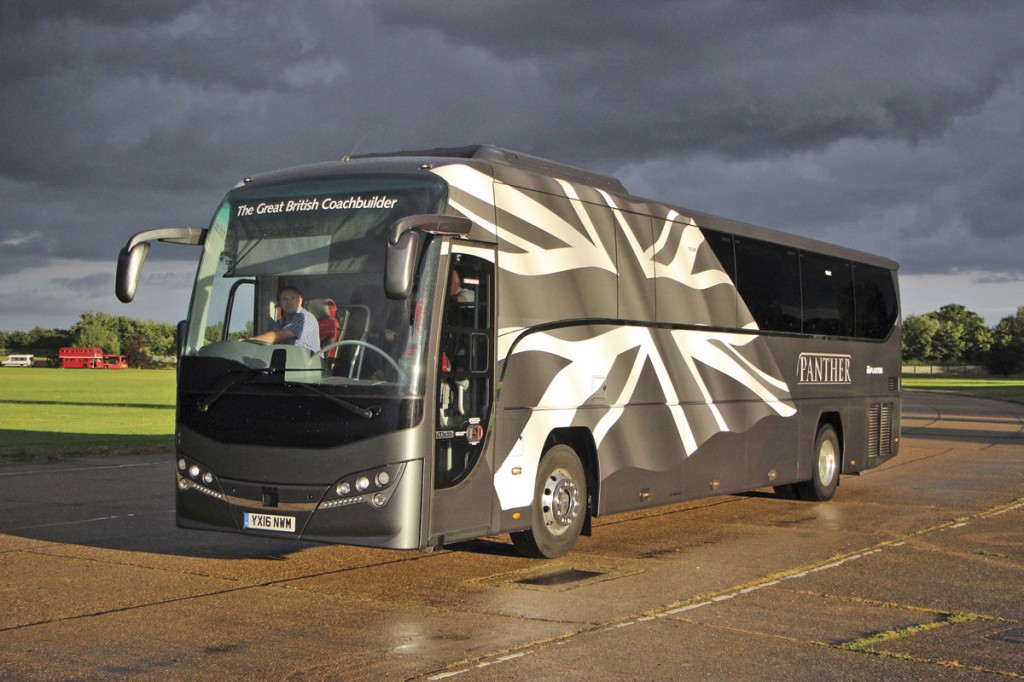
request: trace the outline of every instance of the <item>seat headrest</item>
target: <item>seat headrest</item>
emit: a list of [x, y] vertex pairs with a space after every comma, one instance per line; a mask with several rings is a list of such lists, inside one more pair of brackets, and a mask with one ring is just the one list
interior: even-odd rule
[[317, 298], [305, 301], [305, 308], [319, 320], [329, 319], [333, 319], [336, 312], [336, 305], [332, 298]]

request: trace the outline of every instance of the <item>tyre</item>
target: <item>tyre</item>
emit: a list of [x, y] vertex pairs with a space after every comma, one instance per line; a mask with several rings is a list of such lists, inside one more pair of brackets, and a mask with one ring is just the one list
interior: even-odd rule
[[832, 425], [824, 425], [819, 429], [814, 446], [814, 459], [811, 479], [796, 484], [796, 489], [801, 499], [811, 501], [827, 501], [833, 497], [839, 481], [840, 457], [840, 449], [838, 437]]
[[522, 555], [535, 558], [553, 558], [564, 555], [574, 546], [581, 533], [586, 516], [587, 490], [585, 473], [579, 458], [573, 449], [565, 445], [555, 445], [542, 456], [538, 470], [534, 499], [531, 509], [531, 526], [528, 530], [510, 533], [513, 544]]

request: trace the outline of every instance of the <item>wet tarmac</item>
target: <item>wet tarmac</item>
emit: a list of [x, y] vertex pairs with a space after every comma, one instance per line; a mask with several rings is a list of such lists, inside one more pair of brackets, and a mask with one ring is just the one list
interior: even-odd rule
[[542, 679], [1019, 679], [1024, 676], [1024, 406], [908, 391], [904, 398], [902, 450], [896, 459], [861, 476], [845, 477], [833, 502], [818, 504], [776, 498], [766, 489], [594, 520], [594, 536], [582, 539], [573, 554], [551, 562], [520, 558], [502, 536], [426, 554], [307, 544], [177, 530], [173, 521], [173, 462], [170, 455], [0, 465], [0, 679]]

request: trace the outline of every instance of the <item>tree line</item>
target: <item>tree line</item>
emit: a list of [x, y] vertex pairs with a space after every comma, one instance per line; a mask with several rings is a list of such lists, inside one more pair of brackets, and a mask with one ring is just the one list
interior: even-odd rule
[[1015, 314], [1004, 318], [992, 328], [986, 327], [982, 317], [959, 304], [948, 304], [935, 311], [919, 315], [908, 315], [903, 322], [903, 362], [909, 364], [981, 364], [992, 374], [1007, 375], [1024, 372], [1024, 306], [1018, 308]]
[[[948, 304], [935, 311], [919, 315], [908, 315], [903, 322], [903, 361], [907, 364], [979, 364], [985, 366], [990, 373], [1004, 375], [1024, 372], [1024, 306], [991, 328], [986, 327], [982, 317], [958, 304]], [[147, 367], [173, 360], [175, 343], [175, 326], [169, 323], [146, 321], [103, 313], [87, 312], [68, 330], [36, 327], [29, 331], [0, 331], [0, 349], [7, 353], [31, 353], [41, 357], [56, 357], [62, 346], [100, 347], [107, 353], [126, 355], [130, 366]], [[207, 329], [209, 340], [219, 339], [219, 330]]]
[[38, 326], [29, 331], [0, 331], [0, 346], [6, 354], [15, 353], [35, 354], [39, 359], [46, 358], [55, 359], [63, 346], [98, 347], [110, 354], [125, 355], [131, 367], [151, 367], [173, 362], [176, 327], [169, 323], [146, 321], [103, 313], [89, 312], [82, 314], [78, 322], [69, 329], [45, 328]]

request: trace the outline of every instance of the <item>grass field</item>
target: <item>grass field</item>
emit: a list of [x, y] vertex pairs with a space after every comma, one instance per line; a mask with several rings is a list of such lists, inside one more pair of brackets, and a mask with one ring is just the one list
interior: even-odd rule
[[0, 368], [0, 460], [15, 460], [30, 457], [61, 459], [72, 455], [165, 452], [173, 451], [175, 383], [175, 372], [171, 370], [103, 370], [31, 368]]
[[907, 375], [902, 378], [902, 384], [904, 388], [950, 393], [1002, 400], [1018, 403], [1024, 403], [1024, 378], [1018, 377], [1009, 378], [953, 376], [949, 375], [932, 376], [922, 375]]
[[[175, 381], [175, 370], [72, 370], [37, 368], [0, 368], [0, 461], [39, 458], [61, 459], [75, 455], [162, 452], [173, 452]], [[928, 376], [905, 376], [903, 388], [955, 393], [1024, 403], [1024, 378]]]

